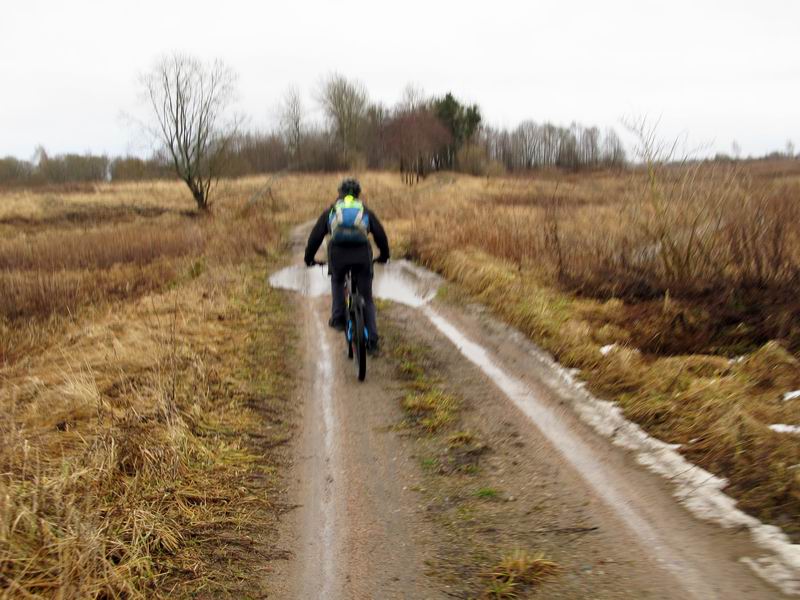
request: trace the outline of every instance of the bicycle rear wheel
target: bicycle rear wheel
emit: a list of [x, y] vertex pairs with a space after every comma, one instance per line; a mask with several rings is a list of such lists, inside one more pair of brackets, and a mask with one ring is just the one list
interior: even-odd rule
[[347, 353], [348, 359], [354, 359], [355, 333], [356, 329], [355, 322], [354, 298], [352, 294], [352, 283], [350, 273], [347, 273], [345, 279], [345, 292], [346, 314], [345, 337], [347, 348]]
[[354, 351], [356, 371], [357, 377], [359, 381], [364, 381], [366, 376], [366, 339], [364, 331], [363, 306], [364, 302], [362, 298], [358, 297], [355, 313], [354, 328], [352, 339], [352, 347]]

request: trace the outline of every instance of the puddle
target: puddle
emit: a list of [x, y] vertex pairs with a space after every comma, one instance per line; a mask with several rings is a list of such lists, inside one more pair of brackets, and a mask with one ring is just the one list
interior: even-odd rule
[[[442, 281], [439, 276], [406, 260], [397, 260], [384, 265], [375, 265], [375, 272], [373, 284], [373, 293], [374, 297], [399, 303], [417, 308], [431, 301]], [[269, 279], [270, 285], [276, 288], [295, 291], [309, 297], [330, 295], [330, 281], [327, 267], [316, 266], [309, 268], [302, 265], [295, 265], [283, 269], [273, 274]]]
[[326, 268], [317, 266], [309, 268], [308, 267], [295, 265], [283, 269], [275, 273], [269, 277], [269, 282], [272, 287], [280, 289], [295, 291], [309, 297], [323, 296], [330, 293], [330, 282], [328, 277]]

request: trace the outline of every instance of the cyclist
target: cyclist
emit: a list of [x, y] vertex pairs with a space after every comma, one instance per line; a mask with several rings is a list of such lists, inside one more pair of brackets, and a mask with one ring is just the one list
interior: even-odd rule
[[361, 186], [355, 178], [343, 179], [338, 189], [338, 200], [320, 215], [308, 238], [304, 259], [306, 266], [315, 265], [315, 255], [326, 235], [330, 235], [328, 246], [328, 260], [332, 291], [332, 308], [329, 326], [341, 331], [346, 325], [344, 280], [349, 271], [352, 275], [352, 279], [365, 301], [365, 322], [368, 332], [368, 352], [373, 353], [378, 350], [378, 335], [375, 307], [372, 294], [373, 271], [372, 248], [367, 235], [372, 234], [380, 254], [375, 262], [385, 263], [389, 260], [390, 254], [387, 236], [377, 216], [360, 201]]

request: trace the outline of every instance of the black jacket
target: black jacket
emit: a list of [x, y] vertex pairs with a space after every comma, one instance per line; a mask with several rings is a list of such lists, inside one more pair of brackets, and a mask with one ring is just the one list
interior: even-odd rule
[[[337, 265], [370, 264], [372, 259], [372, 252], [370, 243], [357, 246], [343, 246], [329, 245], [329, 255], [328, 259], [332, 267]], [[335, 204], [329, 207], [320, 215], [309, 236], [304, 255], [305, 264], [311, 264], [317, 251], [325, 238], [330, 232], [328, 218]], [[380, 253], [378, 260], [383, 263], [390, 258], [390, 251], [387, 237], [382, 225], [374, 213], [365, 206], [365, 210], [369, 220], [369, 233], [371, 233]]]

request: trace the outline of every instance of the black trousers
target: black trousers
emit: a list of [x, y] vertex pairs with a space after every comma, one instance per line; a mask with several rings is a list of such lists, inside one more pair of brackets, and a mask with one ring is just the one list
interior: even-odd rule
[[372, 293], [373, 271], [371, 262], [358, 261], [360, 262], [338, 262], [331, 264], [332, 308], [332, 319], [344, 322], [347, 318], [345, 306], [345, 293], [344, 284], [346, 275], [349, 271], [352, 275], [353, 282], [359, 291], [365, 302], [364, 318], [367, 329], [371, 338], [377, 339], [378, 335], [375, 306]]

